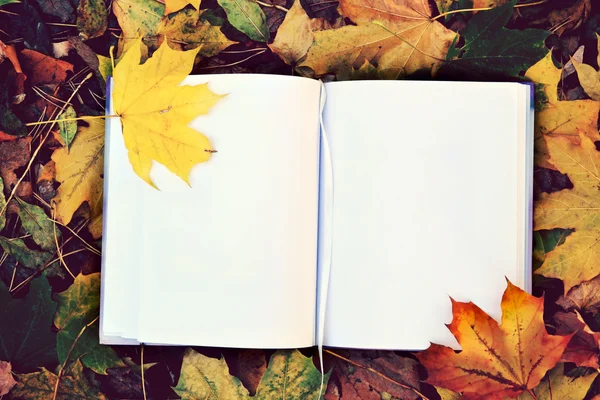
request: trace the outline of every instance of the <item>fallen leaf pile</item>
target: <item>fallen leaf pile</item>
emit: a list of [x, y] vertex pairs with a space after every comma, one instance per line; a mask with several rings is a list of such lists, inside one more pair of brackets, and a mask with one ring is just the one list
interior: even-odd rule
[[[323, 380], [322, 398], [329, 400], [465, 399], [592, 400], [600, 398], [600, 142], [600, 3], [592, 0], [535, 1], [531, 0], [105, 0], [0, 0], [0, 337], [0, 398], [5, 399], [311, 399], [318, 399]], [[107, 77], [114, 77], [114, 117], [119, 117], [132, 169], [148, 184], [151, 165], [158, 161], [186, 182], [193, 165], [210, 160], [212, 146], [203, 134], [187, 126], [192, 119], [208, 112], [222, 98], [204, 86], [179, 86], [189, 73], [272, 73], [330, 80], [393, 79], [490, 80], [533, 82], [535, 89], [534, 295], [529, 295], [508, 282], [502, 302], [502, 321], [496, 321], [472, 303], [451, 302], [454, 317], [448, 328], [463, 349], [459, 352], [437, 344], [422, 352], [408, 352], [324, 349], [325, 377], [320, 372], [316, 350], [263, 350], [137, 346], [103, 346], [99, 342], [105, 110]], [[470, 115], [467, 108], [448, 123], [459, 124]], [[444, 106], [433, 98], [424, 115]], [[398, 318], [392, 309], [388, 318]]]

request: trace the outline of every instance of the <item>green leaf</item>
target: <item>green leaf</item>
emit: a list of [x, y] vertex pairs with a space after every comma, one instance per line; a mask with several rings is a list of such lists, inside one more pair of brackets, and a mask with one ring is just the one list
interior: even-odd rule
[[0, 236], [0, 245], [4, 250], [7, 253], [15, 257], [16, 260], [25, 267], [36, 269], [44, 265], [50, 259], [51, 255], [50, 253], [39, 251], [29, 249], [21, 239], [10, 239]]
[[[90, 382], [83, 372], [83, 368], [78, 359], [77, 361], [64, 371], [64, 374], [59, 383], [56, 399], [65, 400], [85, 400], [89, 399], [100, 400], [105, 400], [108, 398], [98, 390], [98, 385], [94, 382]], [[10, 393], [10, 398], [14, 400], [44, 400], [53, 399], [57, 379], [57, 375], [42, 367], [41, 371], [28, 374], [17, 375], [18, 379], [18, 383]]]
[[110, 57], [106, 57], [101, 55], [97, 55], [97, 57], [99, 61], [99, 71], [102, 76], [103, 77], [105, 82], [109, 76], [112, 76], [112, 61]]
[[[59, 329], [56, 344], [59, 362], [63, 363], [71, 350], [70, 359], [81, 358], [82, 364], [100, 374], [107, 374], [106, 369], [114, 367], [125, 367], [124, 363], [112, 348], [99, 344], [99, 326], [98, 322], [100, 297], [100, 273], [95, 273], [88, 275], [78, 275], [72, 285], [65, 291], [56, 295], [58, 307], [54, 321], [55, 326]], [[83, 327], [89, 324], [82, 335], [77, 339]]]
[[[264, 374], [260, 381], [255, 398], [258, 400], [266, 400], [282, 398], [280, 394], [285, 393], [285, 398], [295, 399], [318, 400], [321, 384], [321, 373], [314, 365], [311, 357], [305, 357], [297, 350], [280, 350], [274, 353]], [[324, 387], [326, 387], [330, 374], [329, 372], [324, 378]]]
[[[0, 176], [0, 210], [3, 210], [6, 206], [6, 199], [4, 193], [4, 185], [3, 180]], [[0, 231], [4, 228], [6, 221], [5, 212], [4, 212], [0, 214]]]
[[107, 18], [108, 18], [106, 6], [104, 0], [80, 0], [77, 10], [77, 24], [78, 30], [82, 39], [86, 40], [102, 36], [106, 30], [107, 26]]
[[218, 2], [225, 11], [229, 22], [240, 31], [248, 36], [252, 40], [260, 42], [267, 42], [269, 39], [269, 30], [267, 26], [266, 17], [259, 5], [250, 0], [218, 0]]
[[60, 135], [64, 142], [68, 150], [77, 132], [77, 121], [72, 120], [68, 121], [60, 121], [64, 119], [69, 119], [76, 118], [76, 112], [72, 106], [68, 106], [63, 113], [61, 113], [57, 119], [59, 120], [58, 124], [60, 131]]
[[18, 0], [0, 0], [0, 7], [1, 7], [8, 4], [13, 4], [20, 3], [20, 1]]
[[575, 231], [572, 229], [565, 229], [558, 228], [550, 230], [544, 230], [533, 232], [534, 249], [533, 247], [534, 270], [538, 268], [544, 261], [547, 253], [553, 250], [557, 246], [563, 244], [567, 236], [568, 236]]
[[177, 386], [173, 388], [178, 395], [184, 400], [207, 399], [225, 399], [230, 400], [249, 399], [249, 392], [242, 384], [239, 379], [229, 374], [229, 369], [224, 358], [218, 359], [207, 357], [197, 352], [190, 348], [188, 348], [185, 353], [182, 364], [180, 377]]
[[114, 0], [112, 3], [112, 9], [114, 14], [118, 21], [118, 23], [123, 32], [122, 37], [123, 43], [119, 42], [119, 54], [125, 52], [138, 37], [150, 37], [157, 36], [158, 26], [165, 12], [165, 5], [155, 0]]
[[507, 74], [515, 77], [521, 72], [526, 70], [546, 55], [547, 51], [544, 45], [545, 40], [551, 33], [547, 31], [538, 29], [510, 30], [504, 27], [511, 17], [516, 0], [512, 0], [505, 4], [487, 11], [481, 11], [472, 17], [463, 31], [462, 36], [465, 40], [464, 46], [460, 48], [455, 47], [457, 39], [448, 52], [446, 58], [449, 62], [442, 67], [441, 74], [456, 72], [464, 74], [478, 75]]
[[13, 298], [8, 288], [0, 281], [0, 359], [11, 362], [14, 370], [21, 371], [32, 370], [41, 366], [56, 363], [57, 359], [55, 345], [56, 340], [55, 335], [52, 331], [52, 319], [56, 309], [56, 305], [51, 298], [51, 288], [45, 276], [31, 280], [28, 293], [22, 298]]
[[236, 42], [230, 41], [221, 31], [220, 26], [213, 25], [209, 22], [201, 20], [201, 16], [206, 12], [199, 12], [193, 9], [186, 8], [163, 19], [160, 24], [159, 33], [165, 37], [169, 42], [170, 46], [175, 49], [180, 46], [185, 50], [193, 49], [199, 47], [198, 55], [201, 57], [210, 57], [215, 55]]
[[[34, 241], [43, 249], [49, 251], [54, 251], [56, 248], [56, 244], [54, 234], [54, 224], [48, 217], [43, 209], [38, 206], [29, 204], [19, 199], [19, 215], [22, 225], [27, 232], [31, 234]], [[60, 239], [61, 233], [57, 228], [56, 232], [57, 238]]]
[[10, 102], [8, 98], [8, 83], [4, 78], [0, 84], [0, 132], [17, 137], [22, 137], [27, 135], [27, 130], [25, 126], [17, 116], [12, 111]]

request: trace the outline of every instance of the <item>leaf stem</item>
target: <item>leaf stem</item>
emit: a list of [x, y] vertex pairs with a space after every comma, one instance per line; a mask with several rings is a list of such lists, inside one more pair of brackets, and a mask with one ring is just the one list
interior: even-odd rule
[[287, 8], [277, 5], [266, 3], [259, 0], [255, 0], [256, 3], [260, 5], [266, 7], [273, 8], [286, 12], [290, 11]]
[[141, 356], [140, 354], [141, 360], [140, 359], [141, 369], [141, 376], [142, 384], [143, 396], [144, 400], [148, 399], [147, 398], [145, 385], [144, 370], [144, 345], [145, 344], [141, 343]]
[[[453, 10], [442, 13], [431, 19], [433, 21], [452, 14], [465, 12], [478, 11], [485, 11], [490, 10], [495, 7], [483, 7], [481, 8], [475, 8], [465, 9]], [[532, 6], [540, 5], [545, 3], [549, 0], [538, 0], [540, 1], [530, 3], [518, 4], [515, 5], [514, 8], [518, 8]]]
[[72, 118], [57, 119], [51, 120], [26, 123], [25, 126], [31, 126], [42, 125], [51, 123], [64, 122], [72, 121], [87, 120], [96, 119], [117, 118], [121, 116], [117, 115], [103, 115], [101, 116], [88, 116]]
[[386, 376], [372, 368], [365, 366], [347, 358], [334, 352], [327, 349], [323, 349], [324, 352], [332, 355], [336, 357], [357, 367], [364, 369], [377, 375], [383, 379], [394, 384], [399, 386], [405, 389], [413, 392], [419, 396], [424, 400], [430, 400], [423, 394], [415, 388], [406, 384], [401, 383], [390, 378]]

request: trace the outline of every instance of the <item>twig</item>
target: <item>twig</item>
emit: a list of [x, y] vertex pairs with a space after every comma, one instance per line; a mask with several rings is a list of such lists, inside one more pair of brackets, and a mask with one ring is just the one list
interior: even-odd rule
[[62, 226], [67, 229], [85, 245], [88, 249], [88, 250], [97, 255], [101, 255], [101, 252], [86, 241], [73, 230], [71, 228], [57, 220], [53, 219], [52, 220], [53, 222], [58, 224]]
[[340, 355], [332, 351], [325, 349], [323, 349], [324, 352], [330, 354], [351, 364], [354, 366], [367, 370], [377, 375], [383, 379], [394, 384], [399, 386], [405, 389], [413, 392], [419, 396], [424, 400], [430, 400], [423, 394], [420, 391], [413, 387], [396, 381], [386, 376], [381, 373], [370, 367], [365, 366], [347, 358]]
[[210, 66], [199, 68], [200, 70], [209, 69], [224, 68], [234, 66], [242, 63], [252, 58], [262, 54], [266, 52], [266, 49], [262, 50], [264, 51], [258, 52], [244, 59], [233, 63], [221, 65]]
[[57, 376], [57, 380], [54, 389], [53, 400], [56, 400], [57, 398], [58, 391], [60, 380], [64, 372], [64, 369], [68, 361], [75, 346], [79, 339], [88, 327], [94, 324], [99, 318], [99, 316], [92, 321], [86, 325], [84, 325], [75, 339], [68, 352], [66, 356], [65, 360], [61, 366], [59, 372]]
[[141, 376], [142, 384], [143, 396], [144, 400], [148, 399], [147, 398], [145, 385], [144, 370], [144, 345], [142, 342], [141, 347], [141, 362], [140, 360], [141, 366]]
[[117, 118], [121, 116], [117, 115], [102, 115], [100, 116], [88, 116], [72, 118], [57, 119], [37, 122], [26, 123], [25, 126], [34, 126], [47, 124], [51, 123], [62, 122], [74, 121], [85, 120], [98, 119]]
[[[20, 184], [23, 180], [29, 171], [37, 155], [50, 134], [53, 126], [55, 122], [52, 122], [48, 129], [48, 132], [40, 142], [37, 148], [32, 155], [26, 168], [22, 175], [14, 186], [9, 197], [6, 199], [6, 203], [0, 211], [0, 215], [3, 215], [7, 208], [10, 202], [14, 196]], [[89, 73], [83, 80], [69, 98], [66, 103], [70, 103], [70, 102], [84, 82], [88, 79], [92, 77], [92, 73]], [[62, 113], [66, 107], [62, 106], [60, 112]]]
[[266, 7], [273, 8], [286, 12], [290, 11], [288, 9], [281, 6], [267, 3], [265, 3], [259, 0], [255, 0], [256, 3], [260, 5]]
[[[451, 14], [466, 12], [477, 11], [485, 11], [490, 10], [495, 7], [483, 7], [481, 8], [473, 8], [467, 9], [453, 10], [442, 13], [431, 19], [433, 21]], [[518, 4], [515, 5], [514, 8], [519, 8], [540, 5], [545, 3], [549, 0], [541, 0], [539, 1], [530, 3]]]
[[60, 247], [58, 240], [58, 237], [56, 227], [56, 222], [54, 222], [55, 215], [55, 210], [53, 207], [52, 211], [53, 231], [56, 248], [56, 252], [60, 261], [60, 262], [72, 278], [75, 280], [75, 276], [68, 267], [65, 262]]

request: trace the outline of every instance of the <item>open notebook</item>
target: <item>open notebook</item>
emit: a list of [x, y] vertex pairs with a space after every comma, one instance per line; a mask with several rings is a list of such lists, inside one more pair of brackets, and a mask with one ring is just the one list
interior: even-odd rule
[[188, 77], [183, 84], [207, 83], [215, 93], [229, 93], [207, 115], [198, 117], [191, 126], [208, 136], [217, 152], [208, 162], [192, 168], [191, 188], [160, 164], [153, 165], [151, 175], [158, 191], [136, 176], [129, 163], [118, 119], [108, 119], [106, 132], [104, 233], [102, 277], [101, 342], [105, 344], [143, 343], [255, 348], [289, 348], [319, 345], [377, 349], [424, 349], [432, 342], [458, 346], [444, 324], [452, 321], [450, 296], [458, 301], [473, 301], [495, 318], [500, 318], [500, 300], [508, 279], [526, 290], [530, 289], [533, 117], [531, 86], [515, 83], [471, 83], [392, 81], [321, 82], [304, 78], [261, 75], [209, 75]]

